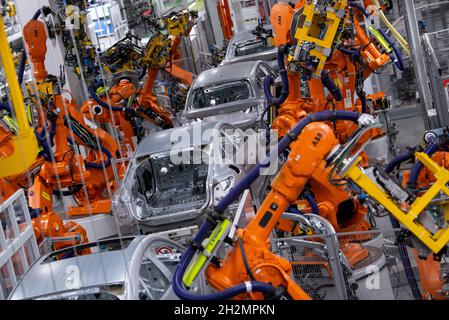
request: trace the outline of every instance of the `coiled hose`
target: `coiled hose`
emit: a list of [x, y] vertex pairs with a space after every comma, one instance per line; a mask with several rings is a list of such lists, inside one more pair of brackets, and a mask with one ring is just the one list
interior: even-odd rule
[[278, 97], [273, 97], [270, 91], [270, 86], [274, 81], [273, 76], [267, 75], [264, 80], [264, 91], [268, 104], [279, 106], [288, 98], [289, 92], [289, 83], [286, 68], [285, 70], [284, 53], [284, 46], [278, 47], [277, 61], [279, 68], [279, 72], [281, 77], [282, 83], [281, 95]]
[[[261, 163], [256, 165], [252, 169], [220, 202], [214, 209], [219, 213], [223, 213], [232, 202], [235, 201], [240, 194], [257, 179], [262, 169], [268, 167], [270, 162], [289, 146], [291, 142], [295, 141], [298, 136], [307, 125], [313, 122], [317, 122], [343, 120], [357, 122], [360, 115], [359, 113], [341, 110], [335, 111], [325, 111], [314, 114], [310, 114], [296, 125], [279, 143], [277, 148], [271, 151], [268, 157], [264, 159]], [[176, 269], [173, 279], [173, 289], [176, 295], [182, 299], [191, 300], [205, 300], [228, 299], [242, 293], [249, 292], [261, 292], [268, 295], [273, 295], [275, 292], [275, 288], [268, 284], [256, 281], [249, 281], [235, 286], [217, 293], [202, 296], [190, 293], [184, 285], [182, 278], [189, 264], [195, 253], [195, 246], [200, 245], [208, 234], [214, 227], [213, 223], [207, 219], [201, 226], [193, 241], [196, 245], [190, 244], [182, 256], [181, 260]]]

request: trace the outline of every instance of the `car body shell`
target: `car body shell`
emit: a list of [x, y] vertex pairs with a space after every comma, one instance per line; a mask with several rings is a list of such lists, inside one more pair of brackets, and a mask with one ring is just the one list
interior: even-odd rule
[[[222, 66], [204, 71], [196, 78], [189, 91], [185, 108], [181, 117], [181, 122], [184, 124], [200, 121], [222, 121], [236, 126], [243, 129], [260, 127], [263, 114], [263, 110], [267, 107], [266, 97], [263, 88], [263, 80], [266, 75], [274, 76], [274, 72], [267, 64], [262, 61], [250, 61]], [[247, 99], [200, 108], [194, 105], [194, 95], [197, 90], [205, 90], [210, 87], [232, 83], [245, 80], [251, 87], [251, 96]]]
[[[252, 166], [248, 161], [245, 154], [241, 154], [244, 160], [242, 164], [236, 163], [220, 163], [214, 159], [221, 145], [213, 142], [219, 141], [217, 136], [226, 130], [236, 130], [234, 126], [221, 122], [203, 122], [153, 133], [143, 139], [136, 150], [127, 170], [123, 183], [114, 196], [113, 201], [113, 213], [123, 233], [135, 232], [135, 228], [145, 234], [187, 227], [200, 224], [206, 213], [211, 211], [221, 198], [228, 192], [230, 188], [242, 179]], [[166, 191], [160, 191], [164, 183], [161, 179], [155, 178], [152, 198], [161, 196], [171, 199], [171, 204], [165, 205], [161, 208], [148, 208], [147, 212], [151, 212], [151, 216], [143, 217], [136, 214], [136, 201], [128, 199], [135, 199], [134, 186], [139, 183], [139, 165], [143, 167], [145, 159], [160, 159], [159, 155], [166, 155], [170, 152], [174, 153], [201, 145], [205, 151], [204, 155], [208, 157], [207, 177], [201, 198], [193, 191], [197, 186], [186, 186], [181, 173], [173, 175], [172, 182], [176, 186], [176, 190]], [[257, 203], [262, 199], [268, 178], [262, 175], [252, 188], [252, 195]], [[258, 143], [265, 146], [262, 152], [266, 150], [263, 132], [255, 133]], [[240, 152], [246, 153], [245, 145], [246, 142], [235, 148]], [[163, 167], [169, 167], [170, 158], [166, 157], [167, 165]], [[190, 168], [185, 166], [182, 172], [187, 172]], [[152, 176], [156, 177], [155, 171], [152, 171]], [[178, 142], [173, 144], [173, 138]], [[186, 139], [178, 138], [187, 137]]]
[[[252, 30], [246, 30], [237, 33], [232, 37], [228, 45], [225, 57], [221, 63], [221, 65], [225, 65], [237, 63], [247, 61], [254, 61], [261, 60], [266, 62], [274, 71], [278, 71], [277, 56], [277, 49], [275, 46], [269, 47], [265, 50], [255, 53], [245, 55], [237, 56], [236, 51], [237, 47], [241, 45], [250, 44], [256, 40], [257, 36], [252, 33]], [[267, 26], [264, 28], [272, 29], [271, 25]]]
[[[130, 293], [130, 265], [137, 254], [141, 260], [145, 258], [147, 263], [149, 262], [158, 270], [151, 275], [167, 284], [161, 298], [168, 299], [176, 299], [171, 288], [172, 271], [157, 256], [147, 249], [151, 247], [142, 248], [145, 244], [162, 240], [162, 245], [170, 246], [174, 243], [155, 235], [147, 236], [134, 236], [103, 240], [98, 242], [76, 246], [76, 248], [81, 248], [91, 247], [92, 254], [78, 255], [57, 260], [54, 258], [73, 251], [75, 247], [66, 248], [61, 250], [43, 255], [32, 264], [22, 277], [8, 298], [12, 300], [33, 299], [71, 299], [82, 296], [91, 296], [90, 300], [95, 293], [101, 292], [107, 300], [126, 299], [135, 299], [139, 296], [137, 292]], [[181, 252], [185, 249], [181, 246], [174, 245]], [[105, 246], [114, 249], [104, 250]]]

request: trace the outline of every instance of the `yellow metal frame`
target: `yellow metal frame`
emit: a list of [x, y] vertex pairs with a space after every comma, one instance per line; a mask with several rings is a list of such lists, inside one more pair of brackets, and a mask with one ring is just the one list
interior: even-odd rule
[[166, 62], [168, 58], [169, 52], [171, 45], [171, 40], [167, 37], [160, 33], [155, 33], [150, 39], [145, 49], [145, 55], [142, 60], [142, 61], [146, 63], [150, 63], [152, 67], [157, 67], [164, 68]]
[[445, 247], [449, 241], [449, 227], [442, 229], [435, 234], [433, 234], [416, 220], [419, 216], [437, 195], [442, 191], [449, 197], [449, 189], [446, 185], [449, 181], [449, 171], [439, 166], [428, 156], [424, 153], [416, 153], [416, 159], [432, 172], [437, 180], [422, 196], [417, 198], [411, 205], [406, 213], [392, 201], [379, 186], [363, 173], [362, 169], [358, 167], [358, 163], [362, 160], [360, 158], [341, 176], [350, 179], [366, 192], [370, 196], [377, 201], [386, 209], [401, 223], [431, 250], [435, 253], [439, 253], [441, 249]]
[[18, 82], [16, 72], [14, 66], [13, 57], [9, 45], [2, 17], [0, 15], [0, 54], [1, 62], [3, 66], [8, 84], [16, 120], [18, 131], [17, 135], [11, 137], [14, 151], [10, 156], [6, 157], [0, 158], [0, 178], [19, 174], [27, 170], [33, 164], [37, 157], [38, 151], [38, 144], [33, 131], [28, 122], [24, 104], [22, 92]]
[[[336, 14], [337, 11], [346, 9], [347, 1], [345, 0], [340, 2], [334, 7], [332, 7], [333, 11], [328, 10], [325, 17], [318, 14], [315, 9], [315, 5], [311, 4], [305, 6], [303, 12], [305, 19], [303, 25], [296, 30], [294, 37], [298, 40], [297, 44], [297, 48], [300, 48], [302, 42], [309, 42], [314, 43], [317, 47], [309, 53], [318, 59], [319, 63], [315, 74], [320, 76], [328, 57], [324, 52], [325, 48], [331, 50], [338, 31], [339, 26], [342, 19]], [[323, 39], [318, 38], [317, 36], [320, 31], [319, 26], [322, 23], [326, 23], [328, 29], [327, 29]]]
[[163, 18], [164, 23], [166, 26], [169, 34], [174, 37], [183, 36], [187, 36], [189, 32], [194, 24], [194, 20], [190, 18], [190, 14], [189, 10], [184, 12], [179, 13], [174, 17], [167, 17]]
[[[321, 47], [326, 48], [331, 48], [341, 20], [334, 12], [327, 12], [325, 17], [320, 16], [315, 10], [314, 5], [305, 5], [303, 13], [306, 17], [306, 18], [302, 27], [297, 29], [295, 33], [295, 38], [302, 42], [305, 41], [312, 42]], [[320, 39], [312, 35], [318, 32], [318, 29], [316, 29], [321, 22], [325, 22], [328, 27], [324, 39]], [[324, 19], [326, 21], [319, 21]]]

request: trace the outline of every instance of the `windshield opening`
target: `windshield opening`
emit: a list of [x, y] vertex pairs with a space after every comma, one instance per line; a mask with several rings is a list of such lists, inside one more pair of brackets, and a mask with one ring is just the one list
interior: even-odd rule
[[[140, 163], [135, 174], [135, 181], [132, 191], [133, 195], [145, 201], [147, 209], [158, 209], [166, 211], [171, 207], [177, 205], [190, 206], [195, 203], [198, 210], [207, 198], [206, 190], [208, 171], [208, 162], [201, 159], [208, 159], [207, 153], [201, 149], [193, 149], [181, 153], [175, 156], [169, 154], [149, 157]], [[200, 200], [201, 204], [197, 205]]]
[[232, 82], [203, 87], [195, 90], [193, 94], [193, 107], [200, 109], [209, 107], [213, 107], [224, 104], [248, 99], [251, 97], [251, 87], [249, 81], [245, 80], [241, 80]]

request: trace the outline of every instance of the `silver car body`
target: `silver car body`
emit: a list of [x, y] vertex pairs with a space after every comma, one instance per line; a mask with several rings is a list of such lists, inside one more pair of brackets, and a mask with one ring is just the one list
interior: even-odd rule
[[[252, 167], [249, 163], [246, 153], [249, 143], [264, 146], [258, 152], [265, 152], [266, 148], [263, 133], [256, 133], [245, 142], [242, 130], [237, 130], [235, 136], [230, 136], [226, 130], [234, 131], [237, 127], [221, 122], [203, 122], [154, 133], [149, 135], [142, 140], [135, 152], [125, 175], [123, 183], [113, 198], [113, 213], [123, 233], [135, 232], [136, 228], [143, 233], [151, 233], [182, 228], [197, 225], [202, 221], [204, 214], [210, 211], [248, 171]], [[266, 187], [267, 177], [263, 176], [252, 186], [252, 195], [256, 202], [260, 200]], [[227, 147], [232, 149], [242, 164], [226, 161], [218, 161]], [[190, 162], [176, 163], [177, 157], [190, 157]], [[198, 161], [200, 156], [206, 161]]]
[[[236, 33], [229, 42], [225, 57], [220, 65], [225, 65], [247, 61], [253, 61], [260, 60], [264, 61], [272, 67], [272, 69], [276, 71], [278, 70], [277, 58], [277, 48], [273, 45], [264, 45], [261, 41], [257, 39], [257, 36], [253, 34], [251, 30], [247, 30]], [[243, 48], [245, 47], [249, 48], [253, 48], [256, 50], [247, 50], [251, 52], [256, 51], [257, 52], [246, 54], [243, 53], [239, 54], [238, 53], [239, 48]], [[269, 26], [265, 26], [266, 29], [272, 29], [271, 25], [267, 25]]]
[[[121, 299], [176, 299], [171, 288], [172, 275], [184, 248], [169, 239], [155, 235], [116, 238], [64, 249], [44, 255], [34, 262], [15, 287], [9, 298], [13, 300], [30, 299], [54, 300], [67, 299], [93, 300], [98, 299], [112, 300]], [[78, 255], [60, 259], [61, 255], [68, 253], [74, 253], [74, 248], [91, 247], [92, 254]], [[143, 297], [143, 282], [150, 293]]]
[[273, 70], [265, 63], [261, 61], [250, 61], [222, 66], [204, 71], [194, 81], [189, 91], [187, 98], [186, 106], [181, 118], [184, 124], [195, 122], [208, 121], [223, 121], [234, 125], [242, 129], [251, 128], [256, 128], [260, 126], [263, 113], [267, 106], [266, 100], [263, 88], [263, 81], [266, 75], [274, 76]]

